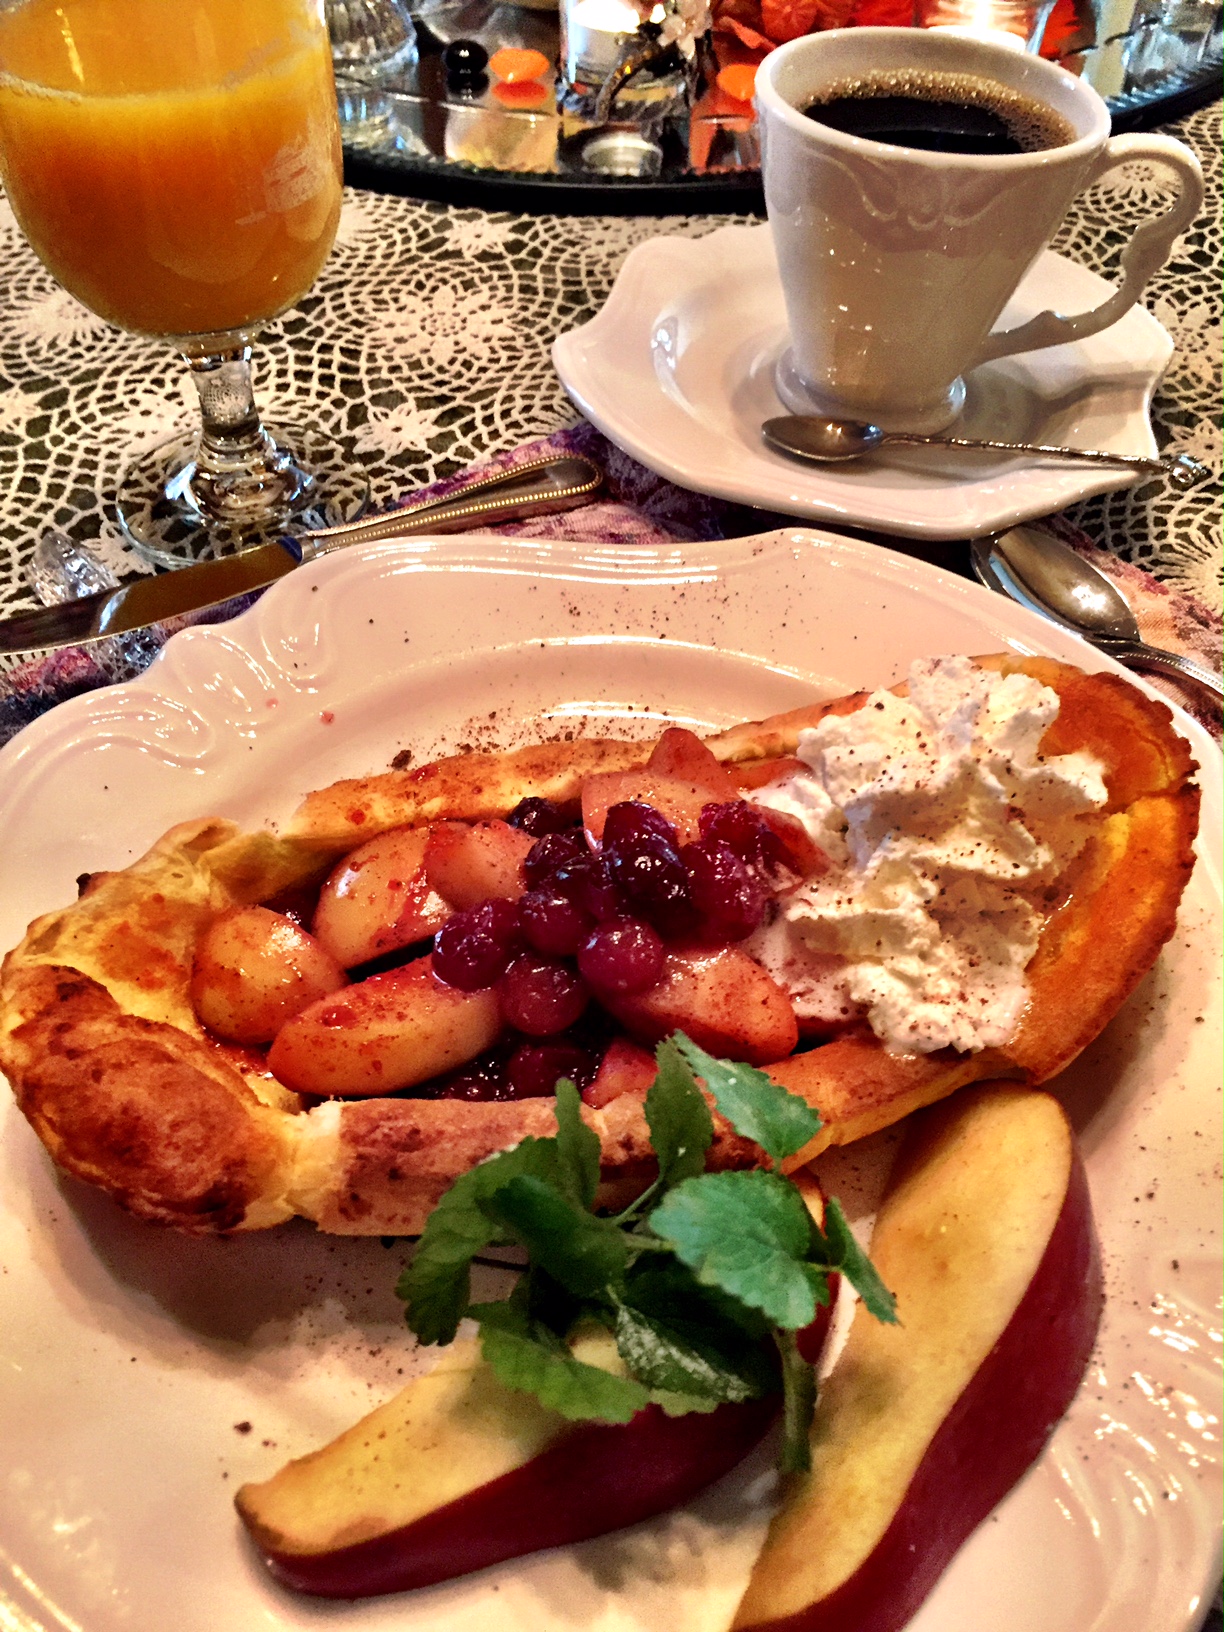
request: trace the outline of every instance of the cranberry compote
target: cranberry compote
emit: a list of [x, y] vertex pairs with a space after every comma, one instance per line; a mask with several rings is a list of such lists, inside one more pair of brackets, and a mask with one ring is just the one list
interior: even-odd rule
[[555, 882], [527, 892], [519, 901], [520, 922], [524, 939], [536, 950], [556, 956], [573, 955], [594, 925], [594, 917], [557, 888]]
[[477, 1102], [503, 1100], [514, 1097], [508, 1081], [508, 1062], [513, 1052], [513, 1045], [502, 1041], [460, 1069], [440, 1079], [434, 1088], [433, 1097]]
[[493, 985], [507, 968], [518, 941], [519, 920], [516, 904], [505, 900], [488, 899], [471, 908], [454, 914], [443, 924], [435, 938], [432, 967], [439, 979], [462, 991], [474, 991]]
[[515, 1098], [540, 1097], [555, 1095], [557, 1080], [563, 1077], [573, 1081], [580, 1090], [592, 1081], [598, 1068], [598, 1061], [592, 1053], [569, 1042], [522, 1043], [511, 1057], [507, 1068], [508, 1092]]
[[702, 806], [699, 819], [701, 840], [717, 840], [726, 844], [743, 862], [768, 872], [789, 866], [790, 857], [786, 847], [757, 808], [746, 800]]
[[525, 859], [524, 867], [528, 887], [533, 888], [549, 882], [557, 871], [568, 863], [589, 856], [589, 849], [582, 831], [576, 827], [561, 831], [548, 833], [538, 839]]
[[613, 881], [608, 860], [604, 855], [589, 854], [564, 865], [553, 876], [551, 884], [599, 922], [624, 915], [628, 909], [628, 903]]
[[706, 838], [684, 847], [681, 854], [689, 873], [692, 900], [714, 934], [731, 941], [743, 939], [759, 926], [763, 916], [767, 895], [766, 887], [724, 839]]
[[590, 995], [587, 985], [570, 964], [531, 953], [523, 953], [513, 960], [498, 982], [498, 997], [503, 1019], [513, 1027], [533, 1037], [552, 1036], [575, 1023], [586, 1008]]
[[686, 909], [691, 909], [687, 869], [680, 857], [677, 830], [668, 819], [648, 805], [632, 801], [615, 804], [608, 810], [603, 833], [603, 852], [613, 882], [644, 916], [662, 923], [665, 928], [680, 928]]
[[646, 990], [659, 982], [664, 966], [664, 947], [659, 935], [651, 926], [639, 920], [624, 918], [603, 923], [591, 933], [577, 953], [580, 973], [595, 990], [611, 993], [632, 993]]
[[520, 801], [507, 817], [508, 824], [521, 830], [536, 838], [552, 833], [559, 832], [574, 826], [572, 819], [564, 814], [551, 800], [539, 797], [529, 797]]

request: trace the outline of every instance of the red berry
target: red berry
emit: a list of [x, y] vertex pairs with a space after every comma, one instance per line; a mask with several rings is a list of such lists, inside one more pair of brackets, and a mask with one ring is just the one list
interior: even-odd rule
[[758, 927], [762, 919], [768, 892], [760, 880], [724, 840], [708, 838], [686, 846], [681, 853], [689, 874], [693, 904], [707, 918], [711, 931], [730, 941], [741, 940]]
[[538, 951], [556, 956], [573, 955], [594, 925], [594, 917], [558, 890], [554, 881], [551, 885], [527, 892], [519, 901], [520, 922], [525, 940]]
[[576, 827], [548, 833], [538, 839], [525, 859], [525, 873], [529, 889], [549, 883], [558, 869], [579, 858], [586, 858], [590, 852], [582, 831]]
[[625, 915], [627, 909], [627, 901], [612, 881], [607, 859], [602, 855], [588, 854], [565, 865], [553, 875], [552, 885], [598, 922]]
[[790, 859], [787, 849], [757, 807], [744, 800], [702, 806], [699, 819], [701, 839], [721, 840], [745, 863], [768, 872], [787, 867]]
[[576, 971], [567, 963], [525, 952], [513, 960], [498, 982], [498, 995], [502, 1016], [508, 1024], [530, 1036], [551, 1036], [574, 1024], [586, 1008], [590, 995], [588, 988]]
[[434, 1097], [441, 1099], [455, 1099], [479, 1102], [501, 1100], [513, 1097], [507, 1079], [507, 1063], [512, 1051], [511, 1046], [503, 1042], [498, 1044], [455, 1072], [440, 1079], [435, 1086]]
[[648, 924], [636, 919], [620, 918], [599, 925], [578, 950], [579, 971], [595, 990], [611, 993], [628, 993], [644, 991], [658, 983], [664, 968], [664, 946], [657, 932]]
[[507, 817], [508, 824], [518, 828], [536, 838], [573, 828], [575, 823], [550, 800], [538, 797], [529, 797], [520, 801]]
[[469, 909], [453, 914], [439, 930], [434, 942], [432, 969], [439, 979], [460, 990], [473, 991], [491, 986], [506, 969], [518, 940], [518, 911], [515, 902], [490, 898]]
[[677, 831], [671, 822], [650, 806], [637, 802], [621, 802], [608, 810], [603, 833], [603, 852], [612, 880], [639, 913], [674, 933], [683, 931], [691, 911], [687, 871], [680, 857]]

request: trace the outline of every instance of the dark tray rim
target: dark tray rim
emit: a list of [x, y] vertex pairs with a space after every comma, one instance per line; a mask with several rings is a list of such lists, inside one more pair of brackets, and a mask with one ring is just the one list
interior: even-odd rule
[[[765, 214], [759, 172], [738, 172], [686, 179], [577, 178], [571, 175], [495, 172], [398, 153], [374, 154], [368, 148], [344, 148], [344, 181], [356, 188], [460, 206], [533, 214], [657, 216], [723, 212]], [[1127, 98], [1110, 104], [1113, 133], [1119, 134], [1168, 124], [1221, 98], [1221, 64], [1213, 59], [1189, 82], [1147, 99]]]

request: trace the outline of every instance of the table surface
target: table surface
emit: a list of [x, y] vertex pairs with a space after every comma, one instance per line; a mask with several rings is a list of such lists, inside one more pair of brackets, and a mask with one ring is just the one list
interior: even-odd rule
[[[341, 432], [368, 470], [380, 503], [471, 462], [573, 422], [577, 417], [552, 369], [547, 349], [556, 334], [588, 320], [599, 309], [628, 250], [658, 232], [698, 236], [726, 223], [728, 216], [660, 218], [517, 216], [350, 190], [333, 255], [310, 296], [268, 328], [257, 351], [257, 390], [270, 421], [314, 420]], [[0, 615], [34, 603], [23, 570], [36, 539], [48, 525], [92, 542], [120, 574], [138, 570], [109, 514], [116, 480], [128, 459], [194, 419], [184, 367], [167, 349], [107, 327], [59, 289], [28, 248], [0, 196], [0, 542]], [[1199, 152], [1209, 179], [1204, 213], [1147, 291], [1146, 304], [1174, 338], [1176, 354], [1154, 404], [1156, 434], [1161, 446], [1191, 453], [1211, 466], [1217, 480], [1182, 495], [1158, 478], [1093, 499], [1069, 512], [1092, 538], [1216, 607], [1220, 596], [1220, 134], [1218, 105], [1167, 127]], [[1163, 179], [1151, 166], [1129, 165], [1083, 196], [1054, 244], [1109, 277], [1133, 223], [1159, 210]]]

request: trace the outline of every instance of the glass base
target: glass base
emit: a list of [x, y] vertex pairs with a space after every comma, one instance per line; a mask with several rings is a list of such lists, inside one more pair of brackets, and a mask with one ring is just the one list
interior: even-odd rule
[[202, 475], [197, 464], [197, 436], [177, 437], [158, 445], [132, 462], [121, 476], [117, 496], [118, 517], [126, 539], [136, 554], [152, 565], [172, 569], [242, 550], [286, 534], [357, 520], [368, 506], [370, 491], [365, 471], [351, 460], [335, 440], [311, 426], [267, 425], [273, 448], [255, 471]]

